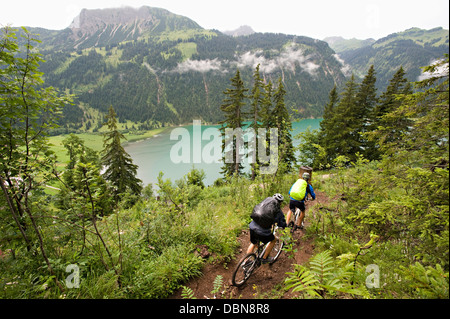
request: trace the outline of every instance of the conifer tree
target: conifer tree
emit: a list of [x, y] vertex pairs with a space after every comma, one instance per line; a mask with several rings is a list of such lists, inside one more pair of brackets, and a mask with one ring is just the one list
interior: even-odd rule
[[66, 168], [62, 177], [66, 186], [72, 190], [76, 190], [79, 186], [76, 182], [75, 177], [75, 169], [77, 164], [81, 162], [85, 164], [88, 162], [94, 163], [96, 167], [100, 168], [101, 164], [98, 158], [98, 154], [93, 150], [85, 146], [84, 141], [79, 137], [74, 134], [71, 134], [61, 142], [66, 149], [69, 159]]
[[359, 88], [356, 98], [355, 113], [356, 118], [354, 135], [361, 147], [361, 153], [368, 159], [373, 159], [373, 155], [375, 147], [374, 143], [367, 140], [365, 133], [369, 130], [372, 120], [371, 116], [377, 104], [377, 90], [375, 85], [376, 81], [374, 66], [372, 64]]
[[329, 121], [333, 118], [333, 114], [335, 106], [338, 104], [339, 100], [339, 94], [338, 94], [336, 85], [335, 85], [329, 94], [329, 102], [325, 106], [324, 111], [323, 120], [320, 124], [320, 127], [323, 128], [328, 124], [327, 121]]
[[[255, 134], [258, 134], [258, 129], [262, 127], [261, 116], [261, 111], [264, 101], [264, 84], [259, 72], [260, 66], [259, 63], [255, 70], [253, 78], [254, 78], [254, 82], [253, 87], [251, 93], [251, 107], [249, 115], [251, 116], [251, 122], [250, 127], [254, 129]], [[258, 148], [258, 140], [255, 135], [255, 140], [253, 153], [248, 155], [252, 157], [252, 174], [251, 178], [254, 180], [257, 174], [258, 169], [259, 165]]]
[[272, 112], [273, 124], [278, 130], [279, 163], [285, 164], [285, 168], [288, 172], [292, 168], [295, 163], [295, 157], [291, 134], [292, 129], [292, 125], [288, 111], [286, 107], [284, 99], [286, 94], [286, 90], [284, 88], [281, 77], [280, 77], [278, 81], [278, 85], [277, 89], [274, 94], [273, 98], [275, 106]]
[[[231, 85], [232, 87], [223, 92], [226, 96], [220, 108], [223, 112], [225, 117], [223, 121], [219, 122], [222, 126], [221, 128], [222, 136], [225, 136], [225, 129], [229, 128], [233, 130], [238, 129], [242, 129], [246, 114], [245, 114], [244, 109], [247, 89], [245, 87], [240, 75], [240, 71], [238, 69], [231, 81]], [[222, 148], [224, 163], [221, 173], [226, 177], [232, 176], [236, 174], [240, 175], [243, 168], [241, 156], [238, 149], [243, 146], [243, 141], [238, 137], [234, 136], [231, 142], [231, 149], [226, 149], [225, 138]], [[227, 163], [226, 158], [226, 152], [232, 152], [233, 163]]]
[[397, 109], [401, 102], [396, 99], [396, 95], [404, 93], [410, 93], [411, 89], [410, 85], [405, 77], [405, 73], [403, 67], [400, 67], [398, 71], [394, 75], [390, 81], [388, 86], [385, 92], [381, 95], [379, 103], [374, 110], [374, 116], [380, 125], [383, 121], [382, 116], [388, 113]]
[[355, 115], [356, 101], [356, 95], [358, 90], [358, 86], [353, 75], [351, 78], [346, 84], [345, 90], [341, 94], [340, 101], [333, 109], [332, 125], [330, 125], [324, 147], [331, 160], [341, 155], [347, 156], [351, 160], [356, 159], [355, 154], [360, 151], [360, 144], [358, 140], [355, 136], [355, 127], [356, 119]]
[[[402, 98], [412, 93], [411, 85], [405, 77], [405, 73], [402, 67], [400, 67], [391, 80], [385, 92], [381, 95], [380, 99], [373, 112], [373, 123], [371, 127], [371, 131], [368, 135], [372, 141], [382, 146], [386, 149], [391, 149], [392, 144], [400, 143], [408, 132], [411, 122], [408, 118], [401, 116], [394, 116], [395, 112], [402, 104]], [[375, 156], [379, 157], [379, 150]]]
[[403, 105], [397, 110], [398, 116], [402, 116], [411, 120], [410, 138], [403, 140], [404, 145], [402, 145], [407, 151], [416, 150], [420, 150], [420, 159], [425, 163], [424, 166], [434, 170], [440, 168], [448, 170], [449, 166], [449, 56], [447, 53], [444, 59], [438, 61], [429, 66], [424, 68], [424, 71], [429, 73], [429, 77], [415, 84], [418, 89], [418, 92], [411, 94], [403, 101]]
[[264, 94], [261, 106], [260, 115], [262, 127], [263, 127], [267, 130], [269, 130], [274, 125], [274, 121], [272, 117], [272, 105], [273, 85], [272, 83], [269, 79], [269, 81], [264, 87]]
[[330, 152], [332, 149], [331, 145], [334, 143], [335, 135], [334, 137], [335, 121], [335, 108], [339, 101], [339, 95], [337, 91], [336, 84], [333, 89], [330, 91], [328, 104], [324, 108], [323, 119], [320, 124], [319, 143], [322, 147], [325, 152], [324, 156], [320, 159], [321, 163], [317, 163], [324, 165], [331, 164], [333, 158], [334, 152]]
[[102, 176], [113, 185], [114, 189], [113, 191], [116, 202], [117, 202], [128, 192], [134, 195], [139, 195], [142, 190], [142, 181], [136, 177], [138, 166], [134, 164], [131, 157], [124, 149], [121, 144], [121, 140], [125, 138], [123, 134], [118, 131], [117, 124], [116, 114], [112, 106], [110, 106], [108, 115], [106, 116], [107, 122], [108, 132], [104, 133], [104, 144], [103, 155], [101, 159], [102, 163], [106, 168], [106, 170]]
[[324, 110], [323, 120], [320, 125], [321, 126], [320, 137], [320, 145], [324, 148], [326, 155], [326, 159], [321, 159], [327, 162], [322, 164], [330, 164], [338, 155], [346, 155], [351, 161], [356, 159], [356, 153], [360, 153], [368, 157], [373, 153], [374, 146], [367, 139], [364, 134], [368, 131], [371, 121], [371, 117], [375, 109], [377, 100], [375, 84], [376, 80], [374, 67], [372, 65], [360, 86], [356, 82], [354, 76], [347, 82], [345, 89], [340, 99], [335, 88], [330, 92], [329, 101]]
[[[261, 128], [265, 129], [265, 137], [260, 135], [259, 142], [265, 140], [264, 151], [265, 149], [265, 154], [257, 154], [265, 157], [269, 156], [273, 156], [275, 154], [270, 154], [269, 146], [271, 142], [271, 128], [277, 127], [275, 125], [272, 110], [273, 112], [273, 100], [272, 102], [273, 94], [273, 85], [270, 80], [264, 87], [264, 91], [261, 105], [260, 114]], [[258, 164], [262, 165], [261, 163]], [[261, 166], [258, 167], [261, 168]]]

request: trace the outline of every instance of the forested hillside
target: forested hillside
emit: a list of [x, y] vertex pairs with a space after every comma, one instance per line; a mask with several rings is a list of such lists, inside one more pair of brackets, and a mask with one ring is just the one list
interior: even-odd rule
[[377, 89], [384, 90], [388, 86], [388, 82], [401, 65], [405, 71], [406, 78], [411, 81], [416, 81], [421, 79], [422, 73], [421, 67], [426, 66], [436, 60], [441, 58], [444, 54], [449, 52], [449, 31], [442, 28], [437, 28], [429, 30], [425, 30], [417, 28], [412, 28], [402, 32], [394, 33], [387, 36], [376, 41], [372, 39], [362, 40], [347, 40], [331, 38], [326, 39], [330, 45], [348, 65], [350, 65], [356, 76], [362, 78], [367, 70], [372, 64], [376, 68], [378, 76]]
[[421, 73], [420, 67], [429, 64], [430, 60], [440, 57], [448, 47], [448, 31], [430, 32], [418, 29], [426, 40], [420, 43], [395, 34], [369, 45], [356, 45], [357, 49], [339, 52], [338, 57], [326, 42], [306, 37], [281, 34], [257, 33], [235, 37], [226, 35], [216, 30], [206, 30], [190, 19], [159, 8], [143, 7], [139, 9], [123, 8], [119, 9], [83, 10], [67, 29], [56, 31], [30, 27], [31, 32], [38, 34], [41, 41], [38, 47], [46, 62], [40, 67], [45, 74], [46, 84], [76, 94], [75, 104], [64, 111], [65, 118], [60, 122], [73, 129], [98, 127], [98, 123], [91, 115], [94, 109], [105, 115], [109, 106], [113, 105], [121, 122], [128, 120], [141, 123], [143, 129], [190, 122], [195, 118], [212, 123], [220, 121], [220, 94], [236, 68], [240, 69], [243, 79], [247, 86], [251, 85], [252, 70], [260, 63], [264, 81], [273, 83], [281, 76], [287, 90], [286, 104], [291, 115], [300, 118], [321, 117], [328, 93], [336, 85], [340, 88], [352, 72], [361, 77], [371, 63], [376, 66], [378, 74], [378, 88], [384, 89], [394, 70], [403, 65], [409, 78], [414, 81]]
[[321, 107], [326, 101], [326, 93], [336, 84], [341, 84], [345, 79], [341, 69], [342, 65], [333, 57], [333, 52], [325, 43], [306, 38], [282, 35], [257, 34], [242, 38], [232, 38], [215, 31], [196, 31], [191, 35], [187, 31], [178, 35], [187, 39], [178, 38], [161, 40], [152, 38], [131, 41], [107, 47], [87, 49], [82, 52], [51, 52], [43, 50], [44, 56], [47, 61], [42, 67], [48, 84], [79, 95], [77, 102], [82, 102], [91, 107], [105, 112], [109, 105], [114, 105], [121, 120], [144, 121], [175, 124], [188, 122], [191, 118], [200, 118], [208, 122], [215, 122], [219, 121], [219, 94], [231, 76], [231, 71], [237, 67], [241, 69], [244, 78], [249, 86], [252, 72], [257, 63], [261, 63], [265, 80], [274, 82], [279, 76], [283, 77], [285, 85], [289, 87], [287, 99], [289, 108], [300, 112], [301, 117], [317, 117], [321, 115]]

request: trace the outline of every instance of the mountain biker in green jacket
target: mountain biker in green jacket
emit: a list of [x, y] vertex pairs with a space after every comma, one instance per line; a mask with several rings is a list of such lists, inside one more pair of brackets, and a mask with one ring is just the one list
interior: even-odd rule
[[265, 244], [270, 243], [263, 257], [262, 263], [270, 263], [274, 260], [268, 257], [275, 244], [276, 239], [271, 230], [273, 224], [277, 223], [278, 227], [283, 228], [287, 226], [284, 215], [280, 207], [280, 206], [284, 199], [282, 195], [278, 193], [265, 199], [254, 208], [251, 216], [253, 220], [249, 225], [250, 231], [250, 239], [251, 243], [248, 248], [247, 253], [252, 253], [257, 247], [259, 241]]
[[290, 196], [289, 211], [287, 215], [287, 221], [289, 222], [292, 214], [294, 213], [296, 208], [300, 208], [300, 216], [298, 220], [298, 224], [293, 224], [294, 230], [299, 229], [304, 229], [302, 224], [305, 216], [305, 211], [306, 209], [305, 204], [305, 200], [308, 196], [309, 193], [314, 201], [316, 197], [313, 187], [309, 182], [311, 177], [309, 173], [305, 172], [302, 176], [302, 178], [297, 180], [291, 187], [289, 194]]

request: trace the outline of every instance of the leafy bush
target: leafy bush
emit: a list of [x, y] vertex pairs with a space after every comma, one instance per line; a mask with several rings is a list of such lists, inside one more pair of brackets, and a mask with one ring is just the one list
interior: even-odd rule
[[[431, 170], [418, 167], [414, 155], [398, 152], [396, 162], [392, 158], [369, 162], [360, 159], [349, 168], [336, 170], [329, 178], [323, 180], [322, 188], [335, 197], [333, 201], [325, 205], [316, 205], [308, 215], [310, 219], [309, 236], [315, 236], [318, 250], [328, 249], [335, 255], [356, 252], [356, 244], [373, 233], [379, 235], [379, 240], [368, 255], [358, 258], [362, 265], [376, 264], [380, 269], [381, 285], [374, 295], [379, 298], [435, 298], [443, 293], [413, 291], [411, 287], [425, 287], [417, 274], [406, 280], [404, 269], [408, 269], [418, 262], [423, 267], [439, 267], [448, 271], [448, 170], [435, 169]], [[443, 286], [448, 285], [444, 280]]]

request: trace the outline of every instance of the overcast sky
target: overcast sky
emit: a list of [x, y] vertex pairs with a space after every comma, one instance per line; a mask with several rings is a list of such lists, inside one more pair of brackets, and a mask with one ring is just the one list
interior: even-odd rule
[[222, 0], [218, 1], [214, 0], [18, 0], [16, 1], [2, 1], [0, 8], [0, 26], [11, 24], [16, 27], [21, 26], [30, 26], [58, 30], [68, 27], [76, 15], [84, 8], [90, 9], [107, 8], [126, 6], [137, 7], [144, 5], [166, 9], [174, 13], [189, 17], [204, 28], [223, 31], [235, 29], [242, 25], [249, 25], [257, 32], [269, 32], [302, 35], [320, 39], [330, 36], [341, 36], [348, 39], [353, 38], [363, 39], [370, 38], [379, 38], [414, 27], [428, 29], [439, 27], [449, 28], [449, 0], [443, 0]]

